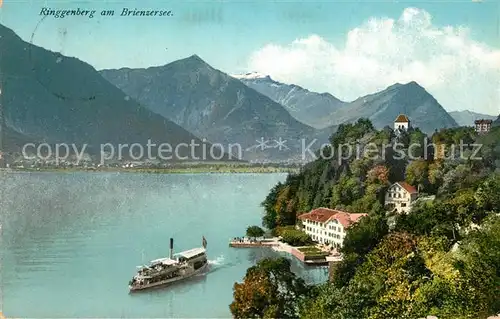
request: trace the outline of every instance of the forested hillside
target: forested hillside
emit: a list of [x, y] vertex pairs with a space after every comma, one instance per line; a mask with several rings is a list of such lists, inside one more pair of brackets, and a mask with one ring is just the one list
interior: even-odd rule
[[[269, 301], [252, 304], [234, 302], [231, 309], [236, 317], [266, 317], [270, 313], [275, 317], [300, 318], [424, 318], [429, 315], [435, 315], [439, 318], [485, 318], [500, 312], [500, 196], [500, 135], [500, 128], [494, 128], [489, 134], [478, 136], [472, 129], [460, 128], [441, 130], [429, 138], [416, 129], [398, 136], [389, 128], [379, 131], [375, 130], [369, 121], [361, 119], [356, 124], [342, 125], [331, 138], [331, 145], [322, 151], [324, 155], [342, 145], [373, 143], [371, 157], [338, 157], [317, 159], [297, 174], [289, 176], [286, 181], [275, 186], [263, 202], [264, 210], [263, 225], [272, 230], [295, 224], [297, 215], [318, 207], [340, 208], [355, 213], [370, 213], [349, 229], [342, 248], [343, 260], [335, 267], [332, 282], [293, 291], [293, 301], [287, 301], [287, 313], [281, 312], [282, 294], [267, 290]], [[420, 189], [421, 194], [436, 195], [434, 200], [417, 202], [408, 215], [391, 216], [384, 210], [384, 193], [388, 185], [402, 179]], [[429, 143], [446, 146], [445, 151], [435, 159], [434, 147]], [[257, 265], [262, 277], [271, 276], [270, 269]], [[415, 152], [414, 156], [395, 156], [408, 151], [407, 146]], [[393, 228], [388, 227], [388, 218], [394, 218]], [[391, 141], [391, 146], [383, 145]], [[248, 310], [241, 312], [242, 307]]]

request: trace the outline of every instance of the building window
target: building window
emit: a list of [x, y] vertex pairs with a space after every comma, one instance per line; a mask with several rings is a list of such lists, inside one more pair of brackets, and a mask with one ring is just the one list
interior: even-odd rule
[[405, 207], [408, 205], [405, 203], [401, 203], [401, 207]]

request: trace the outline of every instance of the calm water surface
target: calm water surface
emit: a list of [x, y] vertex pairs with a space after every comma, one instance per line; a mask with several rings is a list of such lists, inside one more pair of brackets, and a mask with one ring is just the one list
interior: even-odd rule
[[[265, 249], [232, 249], [227, 246], [229, 238], [242, 235], [249, 224], [260, 224], [262, 210], [259, 205], [271, 187], [286, 178], [284, 174], [166, 174], [102, 173], [0, 173], [0, 221], [2, 225], [0, 248], [1, 258], [1, 291], [3, 313], [8, 317], [40, 318], [229, 318], [233, 283], [241, 280], [246, 270], [261, 258], [277, 254]], [[207, 274], [165, 289], [133, 294], [128, 293], [128, 282], [134, 274], [136, 266], [153, 259], [168, 255], [169, 237], [175, 237], [175, 251], [201, 246], [202, 234], [207, 238], [211, 271]], [[292, 259], [293, 270], [309, 282], [317, 282], [326, 279], [326, 268], [306, 268]]]

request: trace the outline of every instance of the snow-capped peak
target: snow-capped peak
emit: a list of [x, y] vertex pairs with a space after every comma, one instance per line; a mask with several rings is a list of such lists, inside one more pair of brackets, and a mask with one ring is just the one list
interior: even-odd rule
[[270, 76], [266, 75], [256, 72], [251, 72], [249, 73], [244, 74], [230, 75], [233, 77], [239, 79], [262, 79]]

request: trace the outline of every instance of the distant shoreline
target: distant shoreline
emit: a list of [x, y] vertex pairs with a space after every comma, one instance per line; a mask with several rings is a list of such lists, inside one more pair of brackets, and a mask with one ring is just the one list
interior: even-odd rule
[[3, 170], [14, 172], [90, 172], [88, 173], [105, 172], [144, 173], [153, 174], [177, 174], [210, 173], [218, 174], [225, 173], [294, 173], [299, 171], [299, 168], [265, 166], [259, 167], [233, 167], [219, 166], [217, 167], [204, 166], [200, 167], [183, 167], [161, 168], [121, 168], [117, 167], [105, 168], [85, 168], [81, 167], [63, 168], [13, 168], [5, 169]]

